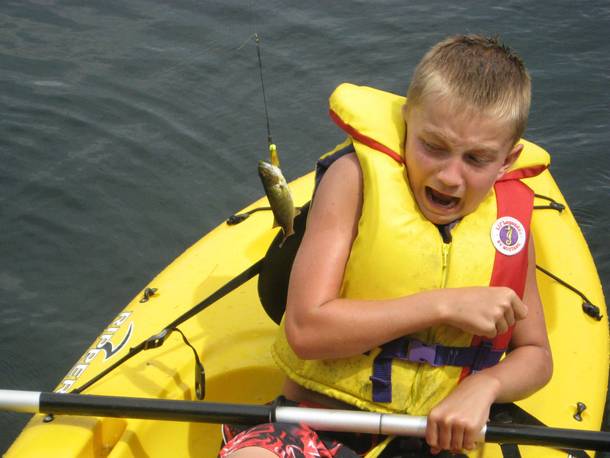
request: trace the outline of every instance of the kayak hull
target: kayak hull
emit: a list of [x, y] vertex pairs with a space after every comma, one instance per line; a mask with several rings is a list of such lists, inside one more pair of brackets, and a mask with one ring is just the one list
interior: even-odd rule
[[[549, 171], [524, 181], [537, 192], [567, 206], [563, 212], [548, 209], [535, 211], [532, 224], [537, 256], [537, 264], [584, 293], [601, 311], [603, 318], [598, 320], [584, 313], [580, 296], [539, 270], [537, 274], [555, 365], [553, 378], [546, 387], [516, 404], [548, 426], [563, 428], [600, 430], [608, 385], [608, 364], [609, 346], [607, 313], [601, 286], [590, 252], [573, 216]], [[187, 250], [145, 287], [156, 288], [155, 294], [144, 300], [144, 288], [110, 323], [58, 385], [56, 391], [69, 391], [83, 384], [121, 357], [132, 347], [162, 330], [165, 326], [262, 258], [277, 233], [271, 212], [261, 211], [253, 214], [242, 223], [232, 226], [223, 223]], [[260, 404], [274, 399], [281, 391], [283, 376], [273, 363], [269, 350], [278, 327], [265, 313], [258, 298], [257, 279], [253, 278], [179, 327], [200, 355], [206, 374], [205, 399], [209, 401]], [[221, 439], [220, 426], [199, 423], [71, 416], [57, 416], [50, 422], [44, 422], [44, 415], [35, 415], [4, 456], [11, 457], [129, 457], [184, 456], [211, 457], [217, 454]], [[142, 352], [86, 390], [87, 394], [195, 400], [194, 354], [183, 342], [179, 334], [173, 332], [162, 347]], [[303, 205], [309, 200], [313, 186], [313, 173], [290, 183], [296, 205]], [[565, 457], [566, 453], [543, 447], [518, 446], [523, 457]], [[503, 457], [500, 446], [485, 444], [482, 457]], [[579, 402], [586, 406], [580, 422], [574, 417]], [[267, 199], [260, 199], [243, 211], [268, 205]], [[536, 204], [545, 205], [545, 200], [536, 198]]]

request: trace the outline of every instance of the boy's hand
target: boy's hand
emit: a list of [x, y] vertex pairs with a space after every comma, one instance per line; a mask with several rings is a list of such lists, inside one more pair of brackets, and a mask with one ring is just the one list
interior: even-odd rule
[[432, 454], [436, 454], [443, 450], [449, 450], [458, 454], [462, 449], [471, 450], [476, 447], [476, 441], [480, 439], [480, 431], [487, 422], [491, 405], [495, 399], [499, 384], [498, 380], [480, 373], [469, 376], [458, 385], [452, 393], [431, 410], [428, 416], [426, 435], [426, 440], [431, 449]]
[[523, 319], [527, 316], [528, 311], [527, 307], [513, 290], [507, 287], [469, 287], [444, 290], [449, 293], [447, 303], [442, 304], [442, 321], [469, 333], [486, 337], [492, 338], [507, 331], [509, 327], [514, 325], [516, 321]]

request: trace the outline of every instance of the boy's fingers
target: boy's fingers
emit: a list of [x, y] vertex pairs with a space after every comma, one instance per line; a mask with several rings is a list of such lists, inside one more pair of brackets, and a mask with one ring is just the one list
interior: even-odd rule
[[526, 318], [528, 313], [528, 309], [527, 306], [520, 300], [516, 300], [513, 308], [514, 310], [514, 315], [516, 320], [520, 320]]
[[426, 430], [426, 441], [431, 448], [438, 450], [438, 430], [437, 423], [429, 418]]
[[515, 313], [512, 307], [508, 307], [505, 312], [504, 317], [506, 322], [509, 327], [514, 325], [515, 323]]
[[489, 326], [487, 327], [488, 328], [479, 334], [481, 335], [490, 339], [491, 339], [495, 338], [498, 334], [497, 328], [496, 327], [496, 323], [493, 323], [493, 321], [491, 321]]
[[476, 448], [477, 444], [476, 445], [476, 441], [478, 438], [476, 432], [466, 430], [465, 434], [464, 435], [463, 448], [467, 450], [472, 450]]
[[438, 437], [438, 446], [443, 450], [449, 450], [451, 445], [452, 433], [451, 426], [446, 423], [446, 421], [442, 421], [439, 426]]
[[503, 318], [497, 321], [496, 324], [497, 335], [499, 335], [504, 333], [507, 331], [508, 331], [509, 326], [507, 322], [507, 321]]
[[456, 423], [453, 428], [452, 432], [451, 445], [450, 449], [454, 452], [459, 452], [463, 447], [463, 441], [465, 430], [463, 426], [458, 423]]

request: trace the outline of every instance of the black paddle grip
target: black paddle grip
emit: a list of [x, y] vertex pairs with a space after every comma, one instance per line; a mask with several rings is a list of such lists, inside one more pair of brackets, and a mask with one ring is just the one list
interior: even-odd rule
[[592, 449], [600, 451], [610, 451], [610, 433], [597, 431], [584, 431], [571, 429], [549, 428], [542, 426], [535, 426], [515, 425], [515, 427], [508, 425], [488, 425], [485, 436], [486, 442], [505, 443], [515, 443], [527, 445], [541, 445], [557, 447], [562, 446], [588, 450]]
[[272, 407], [263, 405], [230, 404], [177, 400], [120, 397], [108, 396], [49, 393], [41, 393], [39, 411], [45, 413], [109, 417], [151, 419], [195, 422], [255, 424], [269, 422], [271, 417]]

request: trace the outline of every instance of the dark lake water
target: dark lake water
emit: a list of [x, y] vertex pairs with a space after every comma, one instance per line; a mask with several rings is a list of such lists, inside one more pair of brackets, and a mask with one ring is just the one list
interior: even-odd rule
[[[264, 72], [273, 137], [281, 151], [285, 176], [291, 180], [309, 171], [320, 154], [343, 138], [327, 117], [327, 97], [336, 85], [346, 80], [404, 94], [414, 65], [431, 45], [448, 34], [468, 32], [498, 34], [524, 57], [534, 81], [532, 116], [526, 136], [551, 151], [553, 173], [573, 209], [593, 252], [603, 285], [610, 286], [610, 251], [607, 244], [610, 221], [610, 97], [610, 4], [606, 1], [542, 1], [510, 0], [502, 2], [405, 0], [366, 1], [157, 1], [149, 0], [107, 1], [2, 0], [0, 10], [0, 388], [50, 391], [105, 326], [148, 281], [198, 238], [263, 192], [256, 171], [257, 160], [266, 157], [266, 127], [253, 33], [262, 34]], [[23, 415], [0, 413], [0, 452], [5, 451], [27, 419]]]

